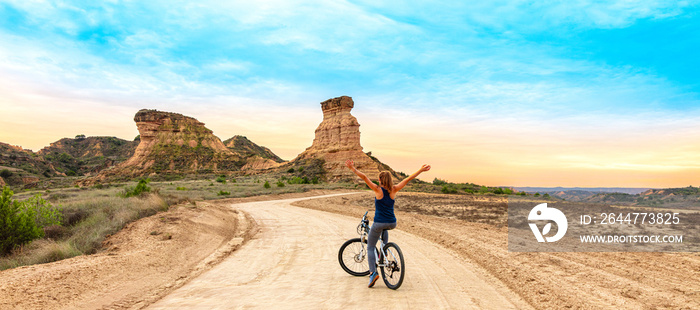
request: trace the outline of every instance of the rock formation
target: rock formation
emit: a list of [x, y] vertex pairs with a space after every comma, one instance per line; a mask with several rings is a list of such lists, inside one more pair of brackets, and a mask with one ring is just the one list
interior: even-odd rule
[[4, 187], [5, 185], [6, 187], [6, 184], [3, 178], [1, 176], [0, 178], [0, 188]]
[[117, 166], [104, 170], [95, 177], [79, 181], [78, 185], [87, 185], [108, 180], [118, 180], [156, 174], [205, 173], [226, 173], [239, 170], [250, 162], [255, 163], [248, 166], [252, 169], [264, 166], [260, 161], [261, 157], [255, 155], [251, 156], [245, 156], [226, 147], [218, 137], [201, 122], [191, 117], [175, 113], [144, 109], [137, 112], [134, 119], [140, 134], [140, 143], [136, 148], [132, 157]]
[[360, 142], [359, 122], [350, 112], [354, 105], [352, 98], [347, 96], [343, 96], [320, 102], [323, 113], [323, 120], [315, 131], [315, 137], [311, 146], [291, 161], [292, 165], [315, 159], [321, 159], [325, 161], [326, 179], [332, 181], [356, 180], [355, 176], [345, 165], [345, 160], [352, 159], [358, 169], [366, 174], [372, 179], [377, 179], [380, 171], [388, 170], [398, 180], [397, 174], [389, 167], [364, 152]]

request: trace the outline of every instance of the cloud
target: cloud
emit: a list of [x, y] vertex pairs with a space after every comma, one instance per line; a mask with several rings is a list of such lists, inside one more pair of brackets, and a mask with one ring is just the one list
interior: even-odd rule
[[[290, 159], [310, 144], [320, 117], [318, 102], [340, 95], [353, 95], [366, 149], [407, 173], [427, 157], [437, 163], [433, 172], [457, 180], [473, 179], [496, 184], [514, 172], [537, 173], [535, 168], [550, 164], [550, 174], [573, 169], [654, 171], [679, 167], [691, 168], [698, 152], [676, 137], [698, 137], [695, 114], [700, 104], [696, 85], [687, 85], [663, 75], [651, 65], [611, 64], [586, 50], [584, 42], [606, 48], [605, 42], [586, 36], [593, 43], [578, 41], [579, 35], [597, 30], [633, 28], [637, 22], [688, 18], [686, 12], [698, 4], [694, 1], [552, 1], [536, 2], [515, 0], [483, 2], [355, 1], [204, 1], [92, 2], [6, 1], [0, 4], [0, 11], [10, 17], [0, 22], [0, 99], [6, 120], [13, 116], [15, 125], [33, 127], [26, 118], [33, 110], [42, 109], [40, 120], [48, 124], [72, 123], [98, 127], [101, 121], [84, 121], [117, 112], [125, 125], [124, 137], [133, 135], [131, 117], [136, 110], [146, 107], [189, 114], [208, 124], [222, 139], [240, 133]], [[46, 143], [56, 140], [47, 124], [32, 133]], [[61, 118], [52, 118], [50, 101], [61, 106]], [[394, 139], [390, 133], [411, 137], [410, 142]], [[662, 59], [682, 65], [684, 59]], [[107, 127], [116, 128], [117, 121], [110, 120]], [[80, 114], [94, 105], [94, 112]], [[622, 50], [621, 55], [638, 51]]]

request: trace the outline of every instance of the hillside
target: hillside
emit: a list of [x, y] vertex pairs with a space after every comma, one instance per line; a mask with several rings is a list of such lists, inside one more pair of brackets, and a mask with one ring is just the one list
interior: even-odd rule
[[78, 135], [75, 139], [67, 138], [60, 139], [41, 150], [37, 153], [54, 165], [59, 171], [63, 171], [68, 175], [84, 175], [98, 172], [104, 169], [115, 165], [126, 160], [132, 156], [139, 142], [138, 140], [133, 141], [129, 141], [113, 137], [86, 137], [82, 135]]
[[278, 163], [286, 162], [285, 161], [272, 152], [269, 148], [257, 145], [246, 137], [244, 136], [237, 135], [224, 141], [223, 140], [223, 144], [231, 150], [244, 156], [244, 157], [259, 156], [266, 159], [270, 159]]

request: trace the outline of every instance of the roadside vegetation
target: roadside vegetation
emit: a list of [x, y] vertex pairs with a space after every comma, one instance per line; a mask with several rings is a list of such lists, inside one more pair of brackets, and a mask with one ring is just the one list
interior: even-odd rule
[[407, 189], [408, 191], [447, 194], [460, 194], [467, 195], [471, 194], [482, 195], [511, 195], [516, 193], [511, 188], [505, 187], [491, 187], [470, 183], [456, 183], [450, 182], [437, 178], [435, 178], [431, 183], [425, 182], [417, 182], [413, 181]]
[[0, 217], [12, 215], [14, 222], [21, 223], [12, 227], [20, 227], [20, 231], [9, 231], [13, 238], [6, 238], [7, 224], [0, 228], [0, 240], [9, 240], [10, 244], [6, 248], [4, 242], [0, 260], [0, 270], [35, 264], [46, 263], [81, 255], [87, 255], [99, 252], [106, 237], [117, 232], [130, 222], [167, 210], [170, 206], [184, 203], [191, 204], [195, 201], [274, 194], [304, 192], [315, 189], [357, 189], [356, 184], [344, 183], [290, 183], [288, 178], [283, 179], [281, 175], [267, 176], [229, 176], [215, 175], [210, 178], [195, 180], [153, 181], [146, 179], [124, 183], [101, 184], [88, 188], [68, 187], [38, 190], [20, 190], [13, 194], [9, 187], [4, 187], [1, 202]]

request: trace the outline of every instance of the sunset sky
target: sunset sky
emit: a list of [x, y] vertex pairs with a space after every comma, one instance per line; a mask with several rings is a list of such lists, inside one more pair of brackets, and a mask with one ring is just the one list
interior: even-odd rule
[[289, 161], [309, 146], [322, 117], [319, 102], [342, 95], [353, 96], [364, 149], [399, 171], [411, 173], [426, 162], [434, 168], [420, 178], [429, 181], [436, 178], [496, 186], [676, 187], [700, 184], [700, 5], [699, 1], [310, 1], [0, 1], [0, 141], [36, 151], [63, 137], [107, 135], [132, 140], [138, 133], [132, 119], [137, 110], [147, 108], [176, 112], [197, 118], [223, 140], [235, 135], [244, 135]]

